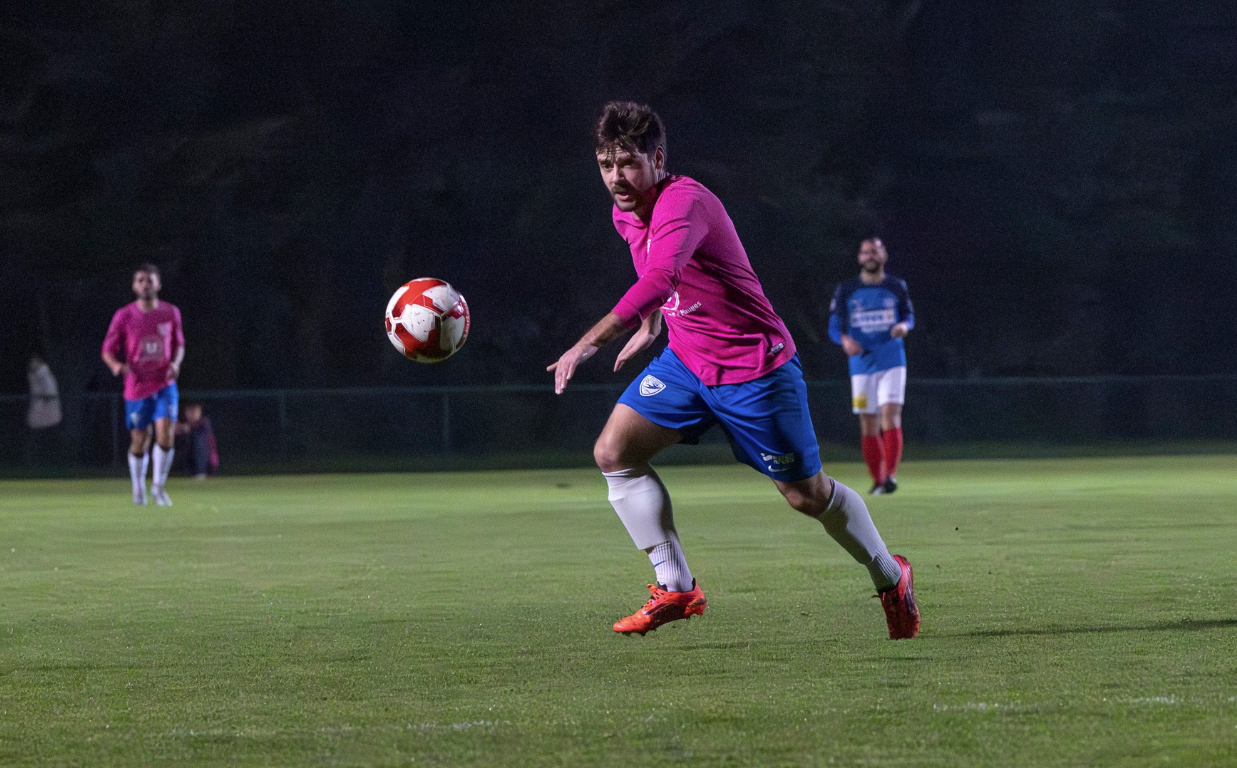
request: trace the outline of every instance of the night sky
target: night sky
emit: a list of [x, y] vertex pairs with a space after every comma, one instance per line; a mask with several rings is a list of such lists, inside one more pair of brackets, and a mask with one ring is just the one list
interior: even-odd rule
[[[590, 125], [605, 100], [648, 101], [667, 123], [670, 169], [699, 179], [725, 203], [769, 296], [796, 336], [809, 378], [842, 378], [845, 359], [823, 336], [826, 305], [836, 283], [854, 275], [857, 240], [878, 232], [890, 247], [890, 271], [908, 280], [920, 323], [907, 345], [913, 377], [1236, 372], [1237, 321], [1230, 305], [1237, 278], [1237, 20], [1231, 3], [1074, 0], [801, 3], [569, 2], [420, 4], [388, 0], [307, 3], [293, 13], [283, 4], [210, 1], [160, 3], [119, 0], [86, 4], [42, 3], [7, 9], [0, 22], [0, 291], [4, 308], [0, 391], [24, 392], [26, 360], [37, 350], [48, 356], [65, 392], [116, 388], [97, 357], [110, 314], [129, 299], [132, 266], [149, 259], [164, 268], [164, 297], [184, 310], [188, 352], [181, 385], [187, 389], [551, 381], [542, 369], [610, 308], [635, 277], [591, 156]], [[442, 366], [415, 366], [391, 350], [382, 331], [382, 309], [395, 286], [418, 275], [446, 278], [466, 294], [473, 312], [473, 336], [460, 354]], [[583, 380], [605, 380], [616, 347], [580, 373]]]

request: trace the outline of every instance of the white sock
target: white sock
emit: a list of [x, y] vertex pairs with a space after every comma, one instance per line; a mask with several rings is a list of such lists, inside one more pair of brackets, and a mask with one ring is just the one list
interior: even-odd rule
[[131, 477], [131, 480], [134, 496], [145, 495], [145, 477], [147, 468], [149, 461], [149, 454], [145, 454], [141, 457], [135, 456], [131, 453], [128, 453], [128, 460]]
[[648, 553], [649, 558], [654, 567], [657, 582], [667, 590], [673, 592], [688, 592], [694, 588], [694, 582], [686, 562], [676, 533], [672, 531], [670, 539], [653, 547]]
[[693, 582], [674, 527], [670, 497], [656, 472], [647, 463], [638, 467], [603, 474], [609, 484], [609, 499], [637, 547], [646, 550], [655, 570], [657, 582], [669, 591], [680, 592], [691, 591]]
[[162, 489], [165, 485], [170, 472], [175, 449], [164, 449], [156, 443], [153, 448], [153, 462], [152, 485]]
[[660, 544], [670, 541], [675, 531], [670, 497], [656, 472], [647, 463], [637, 467], [603, 474], [609, 486], [609, 500], [626, 528], [637, 548], [648, 551]]
[[828, 533], [860, 563], [866, 566], [878, 591], [886, 590], [896, 586], [901, 576], [901, 567], [891, 555], [875, 527], [865, 503], [859, 495], [839, 482], [834, 481], [833, 495], [828, 506], [819, 518]]

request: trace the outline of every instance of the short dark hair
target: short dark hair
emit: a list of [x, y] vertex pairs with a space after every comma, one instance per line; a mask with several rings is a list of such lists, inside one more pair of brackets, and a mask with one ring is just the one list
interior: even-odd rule
[[157, 265], [147, 262], [138, 265], [134, 270], [134, 274], [142, 272], [161, 278], [160, 271]]
[[597, 153], [617, 151], [637, 152], [650, 156], [660, 145], [665, 152], [666, 143], [664, 126], [659, 116], [648, 106], [626, 101], [612, 101], [605, 105], [596, 123], [595, 136], [595, 149]]

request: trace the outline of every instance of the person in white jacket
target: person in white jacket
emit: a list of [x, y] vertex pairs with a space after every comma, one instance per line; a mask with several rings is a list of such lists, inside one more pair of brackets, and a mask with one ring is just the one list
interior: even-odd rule
[[57, 381], [46, 361], [41, 356], [36, 354], [31, 358], [28, 368], [28, 379], [30, 390], [30, 400], [27, 418], [28, 427], [33, 430], [45, 430], [59, 425], [62, 419], [62, 413]]
[[63, 464], [65, 448], [60, 430], [55, 428], [62, 422], [62, 411], [57, 382], [47, 363], [39, 354], [32, 356], [27, 371], [30, 393], [27, 422], [30, 431], [27, 435], [25, 457], [27, 465]]

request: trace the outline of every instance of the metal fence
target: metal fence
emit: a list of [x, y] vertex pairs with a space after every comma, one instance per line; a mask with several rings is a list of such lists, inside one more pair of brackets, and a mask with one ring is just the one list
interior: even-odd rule
[[[199, 391], [183, 391], [180, 403], [201, 402], [215, 429], [224, 470], [398, 468], [473, 466], [522, 466], [587, 461], [591, 445], [626, 382], [609, 385], [576, 384], [560, 397], [545, 385]], [[904, 423], [909, 456], [950, 447], [982, 455], [985, 446], [1036, 446], [1047, 449], [1094, 445], [1237, 440], [1237, 376], [1179, 376], [959, 379], [910, 379]], [[0, 395], [0, 469], [10, 476], [51, 466], [88, 470], [122, 465], [128, 440], [119, 393], [100, 393], [64, 398], [65, 424], [47, 434], [35, 435], [25, 428], [26, 397]], [[849, 382], [838, 380], [808, 382], [814, 424], [826, 453], [854, 454], [856, 421], [849, 408]], [[703, 442], [724, 445], [724, 436], [714, 429]]]

